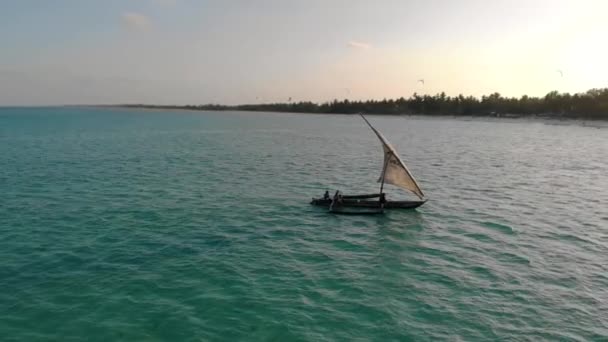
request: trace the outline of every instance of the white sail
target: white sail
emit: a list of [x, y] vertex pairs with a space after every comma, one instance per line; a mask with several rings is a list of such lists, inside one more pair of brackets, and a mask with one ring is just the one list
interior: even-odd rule
[[384, 166], [380, 177], [378, 181], [397, 186], [410, 191], [416, 195], [421, 199], [424, 199], [424, 194], [406, 166], [399, 156], [397, 152], [394, 148], [382, 134], [374, 128], [364, 116], [360, 114], [365, 121], [374, 132], [382, 143], [384, 152]]

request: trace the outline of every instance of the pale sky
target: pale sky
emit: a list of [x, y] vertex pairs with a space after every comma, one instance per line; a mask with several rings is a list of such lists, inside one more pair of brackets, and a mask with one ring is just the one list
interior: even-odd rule
[[0, 105], [107, 104], [126, 103], [175, 104], [285, 102], [290, 96], [295, 100], [327, 101], [336, 98], [362, 99], [408, 97], [414, 93], [431, 94], [444, 91], [449, 95], [480, 95], [495, 92], [510, 96], [532, 95], [541, 96], [552, 90], [578, 92], [608, 85], [608, 0], [308, 0], [304, 1], [274, 0], [239, 1], [209, 0], [0, 0]]

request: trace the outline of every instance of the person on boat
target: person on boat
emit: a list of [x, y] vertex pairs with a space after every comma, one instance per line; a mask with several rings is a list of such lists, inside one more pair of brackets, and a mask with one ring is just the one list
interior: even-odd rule
[[324, 201], [325, 200], [329, 200], [330, 198], [329, 192], [326, 190], [323, 196]]
[[339, 190], [337, 190], [334, 195], [332, 199], [331, 200], [329, 208], [331, 212], [332, 211], [335, 205], [339, 205]]
[[332, 202], [332, 204], [341, 204], [342, 202], [342, 196], [339, 190], [337, 190], [334, 195]]

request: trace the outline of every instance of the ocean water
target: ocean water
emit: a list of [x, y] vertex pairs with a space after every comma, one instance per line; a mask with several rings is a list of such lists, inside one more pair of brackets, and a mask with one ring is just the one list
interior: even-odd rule
[[[430, 200], [417, 210], [391, 211], [381, 217], [334, 216], [309, 205], [310, 198], [339, 188], [345, 192], [374, 191], [382, 162], [381, 145], [359, 117], [342, 115], [116, 110], [71, 108], [0, 109], [0, 339], [4, 341], [584, 341], [608, 341], [608, 125], [602, 123], [369, 116], [370, 121], [396, 146]], [[408, 198], [407, 194], [389, 187], [389, 198]]]

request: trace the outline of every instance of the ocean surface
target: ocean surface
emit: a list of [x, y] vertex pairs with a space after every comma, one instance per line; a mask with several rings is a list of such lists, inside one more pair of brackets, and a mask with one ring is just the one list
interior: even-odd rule
[[[122, 110], [70, 108], [0, 108], [0, 340], [10, 341], [608, 341], [608, 124], [587, 122], [369, 116], [369, 120], [394, 144], [430, 200], [417, 210], [391, 211], [380, 217], [335, 216], [309, 204], [311, 197], [339, 189], [347, 193], [377, 191], [382, 159], [380, 143], [359, 117], [346, 115]], [[389, 198], [412, 198], [404, 192], [388, 187]]]

